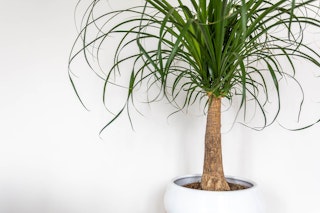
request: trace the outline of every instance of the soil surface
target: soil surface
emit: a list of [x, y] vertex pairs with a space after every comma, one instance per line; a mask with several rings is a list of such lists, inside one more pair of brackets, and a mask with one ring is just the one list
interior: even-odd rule
[[[233, 191], [246, 189], [249, 187], [243, 186], [238, 184], [228, 183], [229, 186], [231, 191]], [[195, 182], [197, 183], [193, 183], [185, 185], [184, 186], [184, 187], [193, 189], [202, 190], [200, 183], [201, 182]]]

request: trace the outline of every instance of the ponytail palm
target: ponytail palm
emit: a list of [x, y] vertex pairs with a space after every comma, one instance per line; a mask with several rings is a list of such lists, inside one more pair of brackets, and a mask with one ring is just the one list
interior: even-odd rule
[[[103, 5], [101, 0], [92, 0], [82, 17], [81, 28], [70, 56], [69, 65], [78, 57], [83, 54], [87, 63], [104, 81], [103, 102], [107, 104], [106, 97], [108, 85], [116, 85], [115, 76], [127, 76], [127, 96], [126, 101], [115, 116], [106, 126], [113, 122], [128, 106], [134, 102], [134, 95], [137, 88], [145, 87], [148, 92], [156, 88], [158, 92], [153, 98], [149, 98], [150, 103], [164, 97], [179, 110], [183, 110], [196, 103], [205, 102], [204, 106], [207, 111], [207, 121], [205, 139], [205, 157], [201, 187], [206, 190], [230, 190], [224, 177], [221, 150], [221, 102], [223, 98], [231, 100], [234, 96], [240, 96], [239, 112], [246, 112], [247, 101], [252, 101], [256, 103], [257, 109], [263, 116], [263, 128], [273, 123], [280, 112], [280, 90], [279, 81], [283, 78], [292, 78], [302, 88], [295, 76], [295, 72], [300, 72], [304, 70], [297, 70], [294, 58], [310, 62], [320, 68], [320, 55], [304, 42], [304, 30], [307, 25], [320, 29], [320, 20], [317, 14], [319, 8], [316, 0], [301, 1], [289, 0], [277, 0], [273, 1], [255, 0], [145, 0], [143, 5], [130, 8], [103, 13], [99, 13]], [[103, 45], [114, 38], [118, 38], [116, 48], [113, 54], [113, 65], [104, 73], [99, 72], [106, 55], [102, 54]], [[267, 116], [265, 107], [274, 91], [276, 96], [276, 112], [271, 119]], [[74, 76], [70, 69], [70, 79], [79, 98], [80, 96], [74, 82]], [[122, 65], [131, 62], [131, 69], [121, 69]]]

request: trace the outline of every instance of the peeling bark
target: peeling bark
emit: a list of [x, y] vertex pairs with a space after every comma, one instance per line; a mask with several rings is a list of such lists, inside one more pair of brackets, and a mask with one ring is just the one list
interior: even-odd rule
[[209, 107], [207, 116], [207, 120], [205, 138], [205, 155], [204, 160], [203, 173], [201, 183], [201, 187], [203, 190], [216, 191], [229, 191], [230, 188], [225, 178], [223, 168], [222, 158], [221, 135], [221, 98], [213, 98]]

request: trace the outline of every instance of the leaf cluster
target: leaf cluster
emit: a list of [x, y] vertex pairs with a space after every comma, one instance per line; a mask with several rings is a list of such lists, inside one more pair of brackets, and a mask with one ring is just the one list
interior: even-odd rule
[[[191, 0], [187, 1], [177, 0], [145, 0], [143, 5], [99, 14], [101, 7], [102, 0], [92, 0], [82, 17], [79, 33], [70, 56], [69, 65], [82, 54], [91, 68], [96, 71], [93, 64], [106, 59], [100, 55], [104, 44], [116, 37], [120, 38], [117, 42], [113, 57], [113, 65], [102, 75], [98, 74], [105, 81], [104, 94], [104, 103], [108, 84], [117, 84], [113, 80], [116, 75], [127, 75], [127, 97], [126, 102], [109, 124], [121, 114], [129, 104], [134, 102], [134, 94], [137, 88], [144, 86], [148, 92], [155, 86], [159, 91], [149, 102], [160, 100], [161, 96], [166, 98], [180, 110], [187, 108], [191, 105], [203, 101], [209, 104], [211, 97], [226, 98], [230, 100], [235, 96], [240, 96], [239, 111], [246, 108], [248, 101], [253, 101], [264, 118], [264, 127], [274, 122], [278, 115], [281, 108], [280, 88], [279, 83], [281, 79], [288, 78], [293, 79], [303, 92], [303, 88], [295, 77], [296, 72], [305, 70], [297, 70], [295, 60], [299, 59], [320, 67], [320, 55], [305, 42], [304, 32], [306, 27], [320, 28], [320, 18], [318, 14], [319, 7], [316, 0], [297, 1], [293, 0]], [[277, 113], [268, 122], [265, 106], [270, 99], [270, 93], [276, 94]], [[75, 85], [70, 67], [70, 79], [79, 98], [80, 98]], [[132, 69], [121, 69], [122, 65], [129, 62]], [[92, 39], [92, 30], [95, 29], [95, 34]], [[301, 97], [301, 106], [305, 98]], [[76, 48], [79, 43], [81, 48]]]

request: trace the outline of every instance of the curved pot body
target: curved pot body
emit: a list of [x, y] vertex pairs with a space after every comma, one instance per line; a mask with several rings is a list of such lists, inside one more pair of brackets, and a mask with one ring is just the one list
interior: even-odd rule
[[201, 175], [191, 175], [189, 176], [184, 176], [173, 179], [166, 190], [164, 201], [166, 213], [265, 213], [264, 203], [263, 203], [260, 195], [258, 186], [254, 182], [233, 177], [226, 177], [228, 182], [243, 185], [249, 187], [247, 189], [235, 191], [225, 191], [221, 192], [213, 191], [205, 191], [186, 188], [182, 185], [201, 181]]

